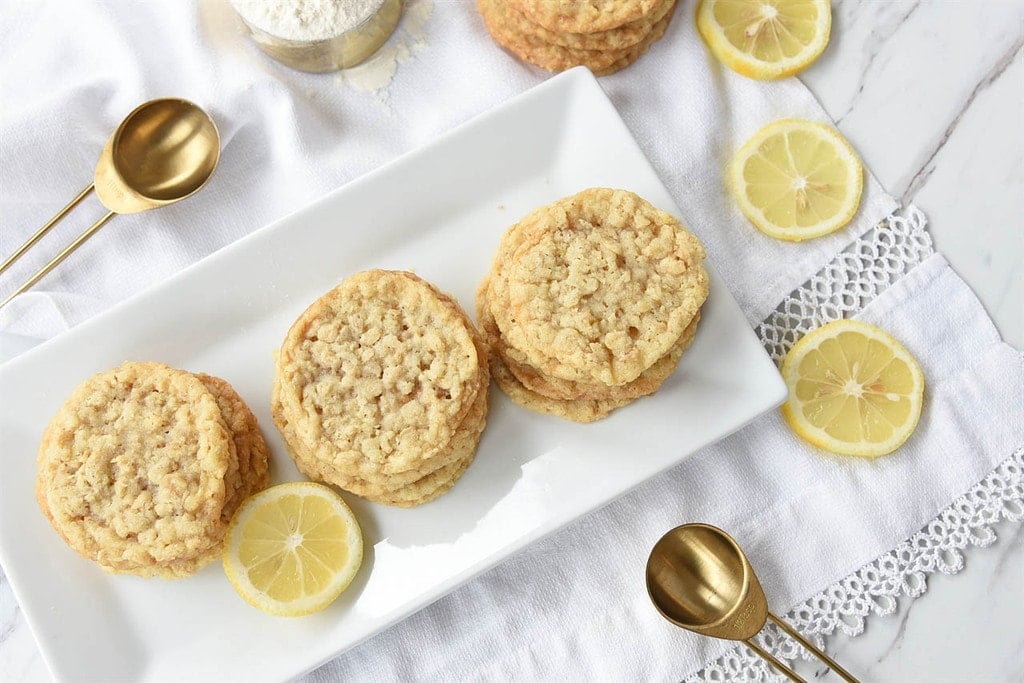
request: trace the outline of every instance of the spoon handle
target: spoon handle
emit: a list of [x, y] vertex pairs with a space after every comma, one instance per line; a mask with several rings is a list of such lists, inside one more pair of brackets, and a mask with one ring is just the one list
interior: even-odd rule
[[824, 662], [839, 676], [849, 683], [859, 683], [859, 681], [825, 653], [804, 637], [787, 623], [769, 611], [768, 618], [788, 634], [800, 643]]
[[112, 210], [91, 226], [34, 275], [16, 290], [0, 302], [1, 309], [16, 296], [27, 290], [47, 274], [97, 231], [116, 214]]
[[46, 234], [94, 189], [94, 184], [90, 184], [69, 203], [62, 209], [47, 223], [34, 234], [0, 265], [0, 275], [4, 272], [28, 250], [33, 246]]
[[797, 683], [805, 683], [807, 682], [779, 660], [758, 645], [751, 637], [742, 641], [757, 654], [767, 661], [788, 678]]

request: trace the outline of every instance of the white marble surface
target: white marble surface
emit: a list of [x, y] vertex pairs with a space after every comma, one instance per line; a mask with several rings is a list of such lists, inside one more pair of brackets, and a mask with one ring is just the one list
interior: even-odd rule
[[[1008, 343], [1024, 349], [1024, 65], [1024, 0], [987, 0], [983, 3], [951, 0], [844, 0], [836, 4], [832, 42], [823, 59], [802, 77], [889, 192], [926, 211], [935, 243], [983, 301]], [[1024, 681], [1024, 623], [1019, 614], [1024, 601], [1024, 532], [1019, 524], [1003, 523], [997, 527], [1000, 539], [990, 548], [968, 550], [966, 568], [957, 576], [932, 576], [927, 593], [915, 601], [904, 600], [895, 616], [869, 619], [866, 634], [854, 639], [834, 636], [828, 649], [866, 681]], [[49, 675], [7, 585], [0, 585], [0, 681], [49, 681]], [[824, 674], [819, 668], [804, 664], [799, 668], [808, 678]]]
[[[845, 0], [835, 4], [833, 38], [826, 55], [802, 77], [889, 192], [926, 212], [935, 245], [978, 294], [1008, 344], [1024, 350], [1024, 3], [1020, 0], [987, 0], [981, 3], [940, 0], [909, 1]], [[965, 552], [965, 567], [958, 576], [932, 575], [926, 594], [914, 601], [904, 599], [893, 616], [869, 619], [865, 633], [857, 638], [831, 637], [828, 650], [836, 659], [868, 681], [990, 682], [1024, 680], [1024, 532], [1019, 524], [1003, 523], [996, 528], [1000, 540], [988, 548], [975, 548]], [[806, 663], [797, 668], [804, 676], [838, 681], [838, 677]]]
[[846, 0], [835, 3], [833, 39], [825, 53], [802, 77], [887, 190], [906, 204], [914, 203], [927, 213], [935, 244], [980, 297], [1006, 340], [1018, 349], [1024, 348], [1024, 131], [1024, 8], [1022, 0], [986, 0], [982, 3], [947, 0]]

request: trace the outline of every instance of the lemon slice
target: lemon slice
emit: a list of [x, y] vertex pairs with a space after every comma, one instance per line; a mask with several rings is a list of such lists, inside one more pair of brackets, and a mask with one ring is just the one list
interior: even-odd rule
[[835, 453], [872, 457], [888, 454], [905, 442], [918, 424], [922, 408], [924, 378], [918, 362], [897, 340], [877, 327], [855, 320], [840, 320], [821, 327], [802, 338], [789, 352], [783, 363], [782, 373], [790, 394], [782, 409], [786, 421], [799, 436], [812, 444]]
[[741, 147], [732, 160], [729, 171], [731, 189], [743, 213], [761, 231], [777, 239], [799, 241], [825, 235], [844, 227], [857, 213], [863, 188], [863, 168], [856, 154], [847, 141], [834, 129], [821, 123], [796, 119], [782, 119], [766, 125]]
[[324, 609], [350, 584], [362, 562], [363, 551], [361, 532], [355, 517], [340, 496], [328, 487], [310, 482], [296, 482], [271, 487], [247, 499], [236, 512], [227, 531], [223, 553], [223, 565], [229, 580], [241, 597], [254, 606], [272, 615], [285, 616], [301, 616]]
[[761, 80], [784, 78], [800, 72], [812, 63], [824, 50], [829, 40], [831, 24], [831, 8], [828, 0], [702, 0], [697, 9], [697, 27], [706, 44], [718, 60], [742, 75]]

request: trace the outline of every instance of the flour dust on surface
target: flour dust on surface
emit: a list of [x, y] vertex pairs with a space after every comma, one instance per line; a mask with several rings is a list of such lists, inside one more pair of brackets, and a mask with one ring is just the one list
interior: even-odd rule
[[387, 42], [372, 56], [365, 62], [352, 68], [339, 71], [336, 77], [341, 83], [354, 89], [374, 93], [380, 101], [387, 102], [388, 96], [387, 88], [391, 83], [400, 64], [407, 62], [426, 46], [426, 25], [432, 15], [434, 6], [433, 0], [407, 0], [398, 26]]

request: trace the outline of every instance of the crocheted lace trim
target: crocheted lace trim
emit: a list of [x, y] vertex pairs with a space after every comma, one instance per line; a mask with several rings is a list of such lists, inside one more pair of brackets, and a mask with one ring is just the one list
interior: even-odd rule
[[917, 265], [934, 253], [931, 237], [926, 230], [927, 222], [925, 215], [914, 206], [905, 211], [897, 210], [841, 252], [830, 264], [782, 301], [773, 312], [755, 330], [771, 357], [779, 365], [794, 343], [810, 331], [830, 322], [854, 314]]

